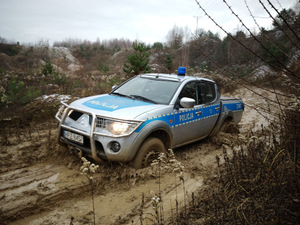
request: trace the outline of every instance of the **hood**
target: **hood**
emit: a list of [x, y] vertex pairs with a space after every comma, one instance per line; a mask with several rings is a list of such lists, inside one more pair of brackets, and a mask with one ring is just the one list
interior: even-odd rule
[[[139, 116], [150, 111], [164, 107], [164, 105], [160, 105], [146, 102], [138, 100], [128, 99], [130, 98], [115, 96], [106, 94], [104, 95], [93, 96], [89, 97], [80, 99], [71, 103], [70, 106], [88, 112], [92, 112], [98, 115], [128, 120], [133, 119], [138, 119]], [[143, 119], [145, 118], [140, 118]]]

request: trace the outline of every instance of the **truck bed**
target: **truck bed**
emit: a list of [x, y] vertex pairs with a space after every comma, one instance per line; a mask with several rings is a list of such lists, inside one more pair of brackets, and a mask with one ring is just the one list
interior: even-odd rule
[[221, 101], [225, 101], [236, 100], [240, 100], [242, 99], [232, 97], [228, 97], [222, 96], [220, 98]]

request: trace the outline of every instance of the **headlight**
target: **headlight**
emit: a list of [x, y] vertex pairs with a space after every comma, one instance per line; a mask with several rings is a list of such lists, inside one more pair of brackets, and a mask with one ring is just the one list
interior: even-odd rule
[[141, 122], [129, 121], [122, 121], [105, 118], [99, 117], [97, 117], [96, 122], [96, 127], [95, 131], [98, 133], [100, 133], [106, 135], [111, 135], [126, 136], [131, 134], [136, 129], [137, 129]]
[[129, 124], [127, 123], [117, 122], [113, 122], [112, 124], [112, 128], [111, 132], [118, 135], [125, 133], [128, 129], [129, 128]]

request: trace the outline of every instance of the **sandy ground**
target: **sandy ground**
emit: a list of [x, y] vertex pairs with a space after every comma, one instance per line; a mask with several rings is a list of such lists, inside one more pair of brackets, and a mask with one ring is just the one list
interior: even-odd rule
[[[31, 130], [25, 128], [17, 131], [13, 129], [7, 129], [1, 143], [0, 162], [0, 218], [1, 224], [8, 224], [17, 225], [22, 224], [39, 225], [70, 224], [71, 220], [75, 224], [92, 224], [93, 218], [93, 210], [90, 185], [88, 179], [80, 173], [81, 160], [77, 156], [66, 150], [59, 148], [55, 141], [56, 137], [55, 121], [50, 123], [33, 126]], [[117, 163], [103, 163], [99, 165], [99, 172], [94, 175], [95, 195], [94, 194], [96, 224], [140, 224], [140, 210], [143, 201], [143, 224], [150, 224], [155, 215], [151, 204], [151, 200], [155, 193], [161, 192], [163, 202], [164, 218], [176, 213], [176, 200], [180, 207], [184, 207], [184, 189], [188, 202], [191, 198], [192, 193], [199, 189], [204, 185], [206, 177], [211, 176], [216, 168], [216, 156], [221, 155], [224, 147], [230, 149], [237, 145], [238, 133], [234, 133], [220, 133], [215, 137], [174, 150], [176, 159], [184, 165], [184, 186], [172, 171], [166, 170], [161, 171], [161, 176], [159, 176], [157, 167], [135, 170], [129, 166]], [[266, 102], [262, 98], [245, 89], [238, 89], [233, 96], [242, 98], [246, 103], [246, 108], [242, 120], [238, 126], [240, 134], [245, 135], [249, 132], [259, 130], [261, 125], [268, 126], [268, 122], [256, 109]], [[275, 99], [274, 95], [269, 92], [257, 90], [261, 95]]]

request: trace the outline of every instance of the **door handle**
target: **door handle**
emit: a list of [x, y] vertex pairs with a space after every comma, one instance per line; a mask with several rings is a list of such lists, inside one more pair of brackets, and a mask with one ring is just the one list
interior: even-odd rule
[[198, 111], [194, 114], [199, 115], [203, 114], [202, 113], [202, 111]]
[[216, 107], [215, 109], [217, 112], [220, 108], [221, 107]]

